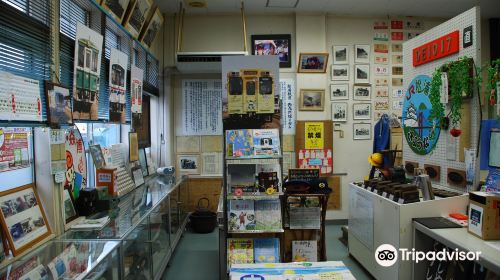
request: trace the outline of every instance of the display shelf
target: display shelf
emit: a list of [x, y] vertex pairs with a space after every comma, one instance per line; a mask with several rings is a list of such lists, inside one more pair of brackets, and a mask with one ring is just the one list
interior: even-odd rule
[[13, 255], [6, 256], [4, 260], [0, 263], [0, 270], [8, 266], [18, 260], [21, 259], [32, 251], [37, 249], [37, 248], [42, 246], [56, 237], [55, 234], [51, 234], [41, 241], [16, 257], [11, 256]]
[[[413, 222], [414, 230], [413, 248], [417, 251], [422, 251], [427, 252], [433, 250], [433, 241], [437, 241], [449, 248], [453, 250], [456, 249], [467, 252], [481, 252], [477, 263], [494, 272], [498, 275], [500, 275], [500, 265], [498, 261], [500, 254], [500, 241], [485, 241], [469, 233], [466, 228], [431, 229], [415, 221]], [[413, 262], [412, 273], [413, 271], [413, 279], [424, 279], [429, 262], [425, 260], [417, 263]]]
[[247, 165], [256, 164], [279, 164], [280, 162], [279, 160], [283, 157], [279, 156], [273, 156], [275, 157], [257, 158], [237, 158], [229, 157], [231, 158], [226, 158], [226, 164], [249, 164]]
[[48, 242], [20, 258], [0, 271], [0, 279], [48, 279], [49, 275], [54, 279], [78, 279], [76, 280], [97, 279], [100, 277], [111, 280], [115, 280], [122, 279], [118, 267], [120, 252], [120, 241], [70, 241], [52, 240]]
[[229, 230], [228, 233], [231, 234], [254, 234], [271, 233], [282, 233], [285, 231], [282, 229], [277, 229], [275, 230]]
[[279, 197], [283, 195], [283, 193], [279, 192], [280, 193], [275, 193], [271, 195], [265, 194], [245, 194], [240, 196], [228, 194], [227, 197], [228, 200], [275, 200], [281, 198]]

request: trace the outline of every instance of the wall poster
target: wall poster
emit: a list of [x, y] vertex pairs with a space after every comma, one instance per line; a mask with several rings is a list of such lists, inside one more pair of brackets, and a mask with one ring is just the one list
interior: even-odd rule
[[282, 100], [283, 108], [283, 122], [282, 120], [283, 128], [283, 135], [294, 135], [295, 133], [296, 112], [295, 83], [294, 79], [280, 79], [280, 87], [281, 91], [280, 92]]
[[110, 61], [109, 78], [109, 118], [110, 122], [114, 122], [125, 123], [126, 99], [126, 95], [127, 93], [126, 88], [128, 61], [128, 56], [124, 53], [116, 49], [111, 49]]
[[0, 172], [4, 172], [22, 168], [29, 167], [30, 166], [29, 149], [29, 142], [28, 138], [30, 134], [30, 129], [26, 128], [0, 128]]
[[100, 85], [100, 77], [102, 50], [103, 36], [95, 31], [80, 23], [77, 23], [77, 32], [75, 42], [74, 69], [73, 102], [73, 120], [98, 120], [98, 105]]
[[305, 125], [305, 149], [323, 149], [324, 147], [324, 126], [322, 122], [306, 122]]
[[143, 78], [144, 74], [143, 70], [133, 65], [131, 65], [131, 84], [130, 82], [131, 88], [130, 90], [131, 94], [131, 112], [134, 114], [141, 114], [142, 112], [142, 108], [143, 96], [142, 98], [143, 90]]
[[432, 109], [432, 105], [429, 98], [431, 78], [426, 75], [419, 75], [412, 80], [407, 90], [403, 103], [403, 109], [402, 118], [404, 134], [410, 148], [418, 155], [425, 155], [430, 153], [435, 147], [438, 141], [440, 133], [440, 119], [430, 118]]
[[187, 79], [182, 81], [182, 132], [184, 136], [195, 135], [222, 135], [222, 88], [221, 81], [216, 79]]
[[84, 144], [83, 139], [77, 127], [69, 128], [66, 133], [66, 179], [64, 185], [65, 189], [68, 189], [72, 192], [74, 199], [77, 199], [79, 195], [79, 191], [82, 187], [86, 187], [87, 183], [87, 164]]
[[17, 121], [42, 121], [42, 110], [40, 94], [41, 92], [41, 86], [37, 80], [27, 78], [2, 71], [0, 71], [0, 120]]
[[303, 169], [308, 169], [313, 168], [320, 169], [320, 175], [326, 175], [331, 174], [333, 170], [333, 154], [331, 149], [300, 149], [298, 156], [298, 162], [297, 167]]

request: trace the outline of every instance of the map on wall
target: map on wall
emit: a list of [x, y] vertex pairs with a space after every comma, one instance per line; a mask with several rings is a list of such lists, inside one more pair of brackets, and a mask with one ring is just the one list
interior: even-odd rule
[[403, 107], [402, 120], [405, 137], [409, 146], [415, 154], [424, 155], [429, 154], [435, 147], [438, 141], [440, 132], [440, 120], [430, 117], [432, 108], [432, 105], [429, 98], [431, 79], [428, 75], [419, 75], [413, 79], [409, 85], [403, 101]]

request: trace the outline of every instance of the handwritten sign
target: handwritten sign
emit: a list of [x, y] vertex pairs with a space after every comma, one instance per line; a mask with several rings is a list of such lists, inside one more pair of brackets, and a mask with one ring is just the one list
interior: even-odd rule
[[413, 49], [413, 65], [414, 67], [425, 64], [438, 59], [454, 54], [459, 52], [459, 31], [457, 30], [434, 40], [423, 45]]

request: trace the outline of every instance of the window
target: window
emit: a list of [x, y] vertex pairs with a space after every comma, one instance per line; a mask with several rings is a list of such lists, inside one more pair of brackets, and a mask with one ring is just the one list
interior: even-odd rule
[[106, 28], [104, 39], [105, 43], [105, 58], [110, 59], [111, 51], [112, 47], [113, 48], [120, 50], [120, 37], [115, 33], [108, 28]]
[[87, 11], [71, 0], [60, 0], [60, 32], [70, 38], [74, 40], [76, 37], [76, 29], [77, 23], [82, 23], [80, 24], [88, 25], [88, 18], [89, 16]]
[[51, 13], [50, 10], [50, 1], [28, 0], [1, 0], [1, 2], [5, 3], [23, 13], [39, 21], [48, 27], [50, 24]]

